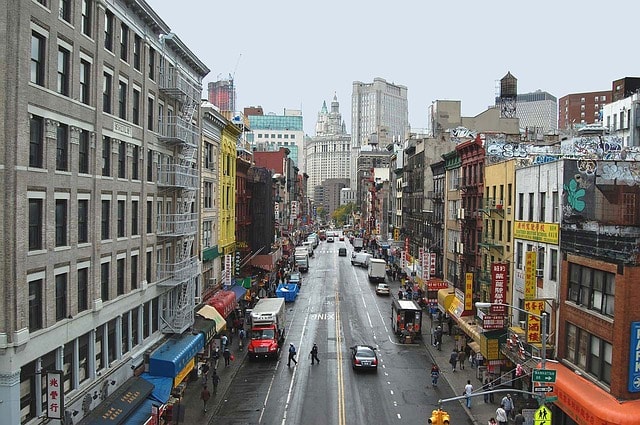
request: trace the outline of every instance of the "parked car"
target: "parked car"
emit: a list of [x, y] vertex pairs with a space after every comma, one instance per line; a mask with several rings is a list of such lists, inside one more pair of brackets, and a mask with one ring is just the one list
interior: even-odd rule
[[375, 291], [377, 295], [390, 295], [390, 289], [388, 284], [384, 283], [381, 283], [377, 285]]
[[338, 249], [338, 255], [346, 257], [347, 255], [347, 249], [344, 247], [342, 247]]
[[355, 345], [357, 346], [350, 347], [351, 351], [352, 365], [352, 369], [356, 370], [360, 370], [367, 369], [377, 371], [378, 361], [376, 350], [373, 346], [367, 345]]
[[297, 272], [294, 272], [290, 273], [288, 281], [290, 282], [288, 283], [294, 283], [298, 285], [300, 288], [302, 285], [302, 278], [301, 273]]

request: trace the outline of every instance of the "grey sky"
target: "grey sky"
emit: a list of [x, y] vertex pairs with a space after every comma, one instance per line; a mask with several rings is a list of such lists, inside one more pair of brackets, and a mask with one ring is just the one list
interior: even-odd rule
[[640, 2], [630, 0], [614, 10], [606, 3], [589, 0], [485, 1], [435, 1], [327, 0], [316, 2], [301, 0], [248, 0], [243, 2], [204, 0], [147, 0], [154, 10], [211, 70], [204, 83], [235, 73], [238, 111], [247, 106], [262, 106], [265, 112], [283, 113], [284, 108], [302, 109], [306, 134], [313, 135], [315, 122], [323, 101], [329, 102], [336, 93], [349, 133], [352, 81], [372, 82], [376, 76], [408, 88], [410, 125], [414, 128], [427, 127], [427, 107], [434, 100], [446, 99], [461, 100], [463, 116], [475, 116], [493, 104], [498, 80], [509, 71], [518, 79], [518, 93], [525, 93], [541, 89], [559, 98], [569, 93], [610, 90], [612, 80], [628, 76], [640, 76], [640, 57], [634, 47], [637, 33], [633, 18], [640, 14]]

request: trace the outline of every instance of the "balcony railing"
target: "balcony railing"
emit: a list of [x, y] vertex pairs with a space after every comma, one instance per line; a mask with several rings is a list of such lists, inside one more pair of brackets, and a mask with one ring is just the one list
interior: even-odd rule
[[160, 186], [179, 187], [189, 189], [197, 189], [199, 180], [197, 170], [191, 167], [175, 164], [166, 164], [159, 167], [158, 180], [158, 185]]
[[157, 275], [160, 286], [175, 286], [187, 282], [191, 279], [198, 276], [200, 271], [200, 263], [197, 257], [191, 257], [176, 263], [164, 263], [158, 264]]
[[197, 214], [193, 213], [186, 213], [184, 214], [161, 214], [158, 218], [157, 231], [158, 235], [167, 236], [183, 236], [196, 234], [197, 228]]
[[190, 81], [184, 74], [174, 67], [170, 67], [169, 69], [161, 69], [160, 71], [158, 85], [161, 92], [169, 96], [179, 99], [186, 96], [192, 99], [199, 99], [201, 91], [200, 87]]
[[159, 122], [159, 127], [158, 129], [159, 135], [158, 139], [167, 143], [184, 144], [189, 146], [196, 147], [198, 142], [198, 134], [197, 127], [187, 122], [183, 119], [175, 117], [162, 117]]

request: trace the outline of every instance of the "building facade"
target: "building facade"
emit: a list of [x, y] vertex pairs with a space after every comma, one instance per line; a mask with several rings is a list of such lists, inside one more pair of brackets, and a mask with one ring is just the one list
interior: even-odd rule
[[602, 118], [601, 111], [604, 105], [611, 102], [611, 90], [600, 91], [577, 93], [568, 94], [560, 98], [558, 102], [558, 128], [562, 130], [568, 130], [581, 127], [588, 124], [602, 123]]
[[[264, 115], [247, 115], [251, 132], [251, 143], [254, 150], [261, 151], [277, 151], [281, 148], [286, 148], [289, 152], [289, 157], [302, 172], [306, 170], [305, 147], [305, 135], [303, 129], [303, 115], [301, 110], [285, 109], [282, 115], [271, 113]], [[255, 108], [251, 110], [256, 113], [260, 111]]]

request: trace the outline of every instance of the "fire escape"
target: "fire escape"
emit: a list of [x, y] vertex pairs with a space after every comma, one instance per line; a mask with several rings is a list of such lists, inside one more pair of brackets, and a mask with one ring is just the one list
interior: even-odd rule
[[158, 141], [173, 150], [173, 162], [159, 164], [158, 186], [162, 196], [173, 201], [172, 210], [158, 211], [157, 230], [159, 241], [172, 248], [171, 256], [158, 265], [158, 285], [170, 288], [163, 299], [160, 310], [161, 330], [165, 333], [182, 333], [194, 322], [195, 295], [196, 283], [201, 267], [200, 261], [193, 251], [193, 246], [197, 231], [197, 215], [195, 207], [196, 194], [198, 187], [197, 155], [199, 139], [197, 126], [192, 123], [197, 110], [201, 91], [201, 85], [180, 68], [164, 62], [160, 69], [159, 90], [168, 98], [174, 100], [180, 111], [178, 115], [159, 117], [160, 121]]
[[377, 210], [377, 197], [375, 179], [375, 173], [374, 168], [371, 168], [369, 172], [369, 176], [368, 180], [371, 203], [370, 214], [369, 218], [368, 229], [369, 235], [373, 236], [375, 232], [376, 228]]

